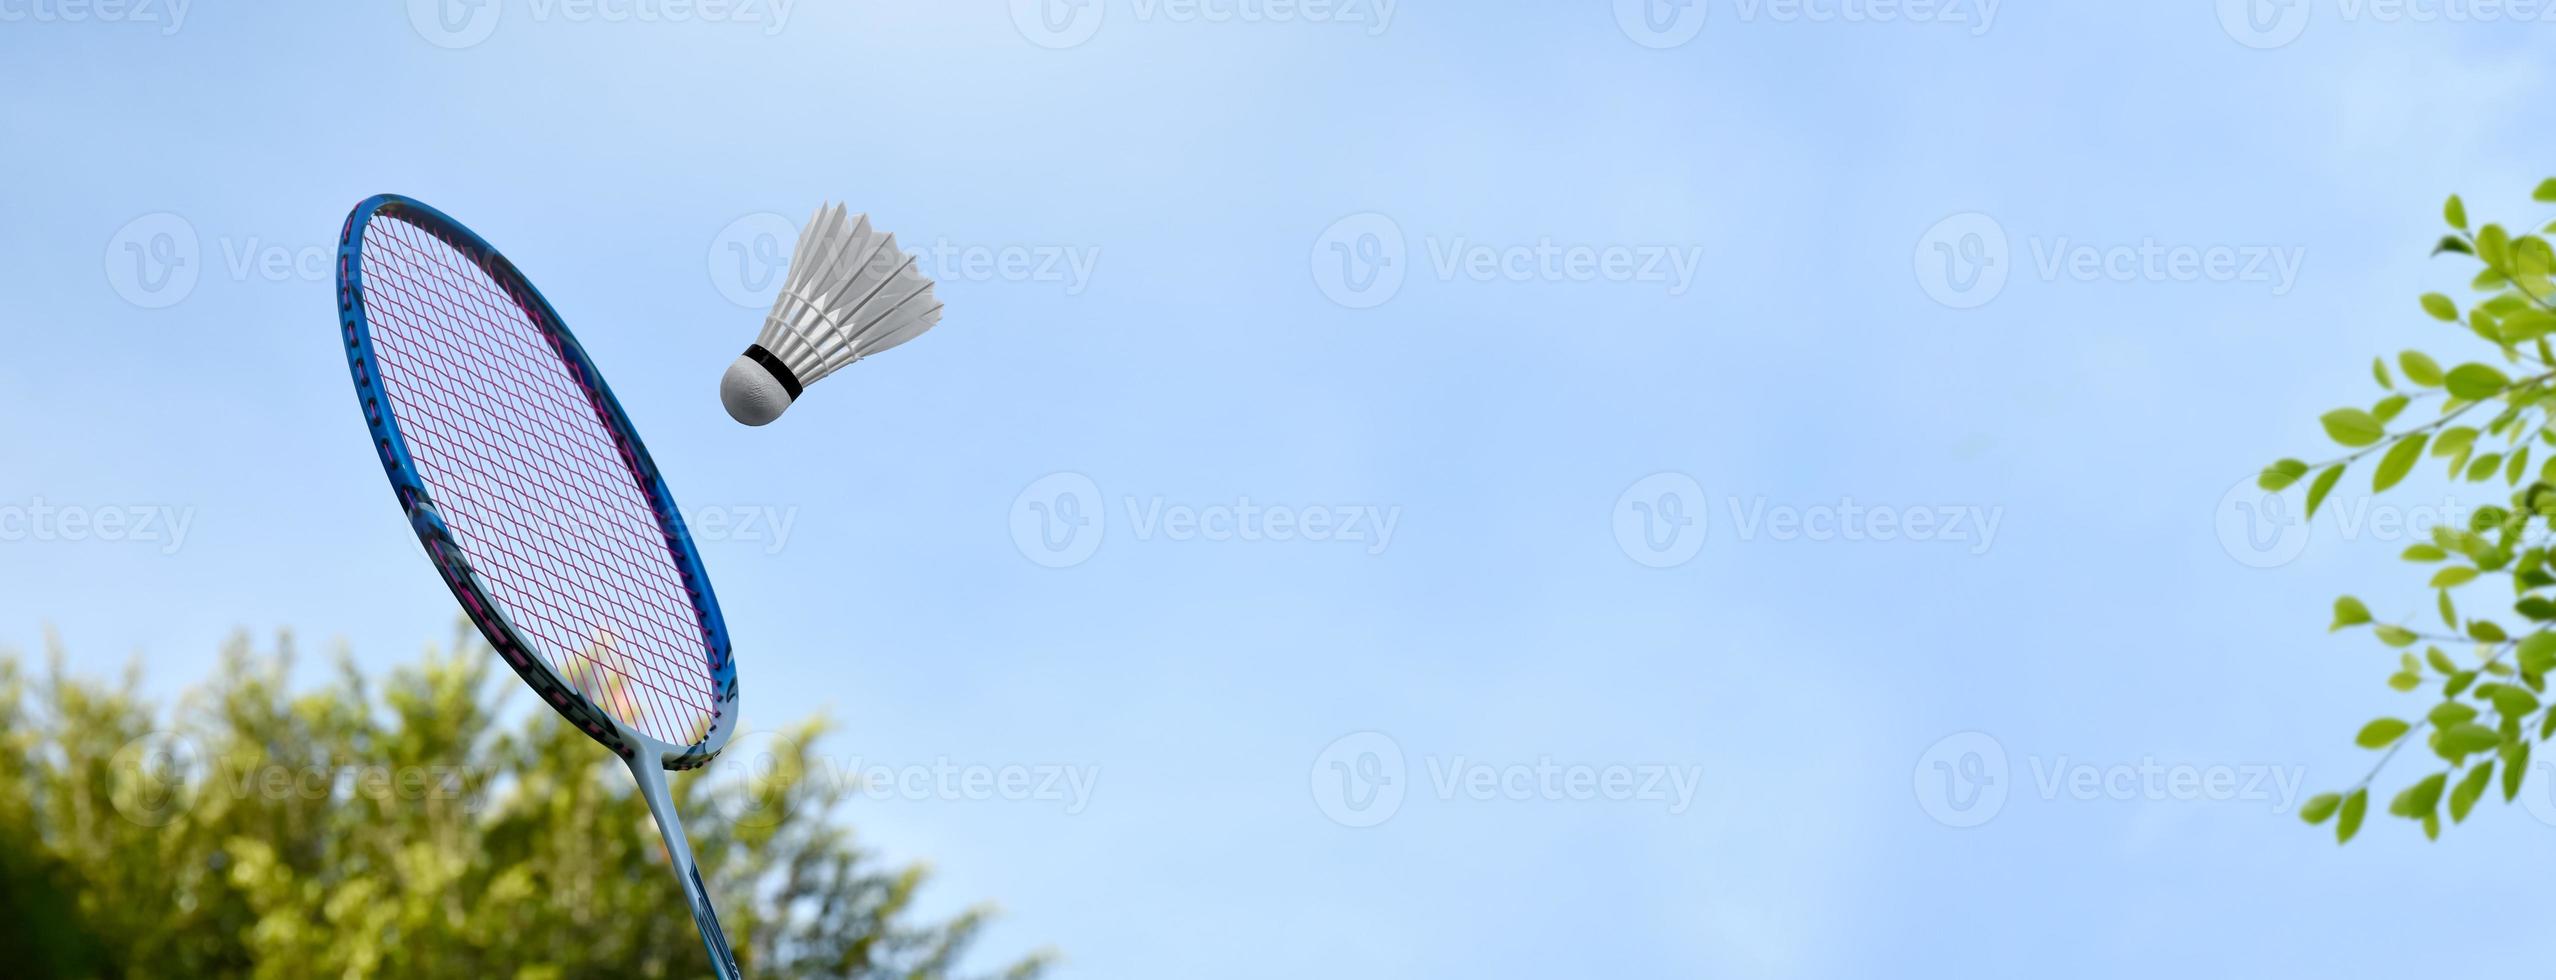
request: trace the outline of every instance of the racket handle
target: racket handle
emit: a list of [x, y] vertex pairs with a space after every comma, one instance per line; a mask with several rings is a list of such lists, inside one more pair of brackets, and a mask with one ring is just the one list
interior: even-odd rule
[[742, 973], [717, 918], [709, 895], [704, 887], [684, 830], [669, 791], [666, 772], [659, 763], [642, 752], [628, 763], [663, 837], [673, 870], [682, 888], [718, 980], [742, 980]]

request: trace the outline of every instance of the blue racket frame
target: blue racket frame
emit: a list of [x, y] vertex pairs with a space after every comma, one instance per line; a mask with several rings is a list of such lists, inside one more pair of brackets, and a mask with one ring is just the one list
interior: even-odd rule
[[[667, 789], [665, 771], [695, 769], [712, 761], [732, 736], [738, 715], [738, 684], [728, 633], [700, 557], [661, 474], [604, 379], [549, 302], [501, 253], [470, 229], [435, 208], [399, 194], [379, 194], [358, 203], [342, 228], [338, 253], [337, 300], [350, 371], [377, 452], [396, 496], [439, 574], [496, 652], [548, 703], [576, 727], [614, 751], [630, 767], [658, 823], [713, 962], [724, 979], [741, 976], [713, 911]], [[612, 717], [562, 680], [495, 601], [467, 559], [427, 489], [374, 365], [375, 353], [363, 302], [363, 234], [376, 216], [391, 216], [436, 236], [475, 262], [525, 308], [587, 395], [653, 509], [688, 596], [704, 625], [704, 646], [716, 699], [714, 723], [699, 741], [682, 746], [654, 738]]]

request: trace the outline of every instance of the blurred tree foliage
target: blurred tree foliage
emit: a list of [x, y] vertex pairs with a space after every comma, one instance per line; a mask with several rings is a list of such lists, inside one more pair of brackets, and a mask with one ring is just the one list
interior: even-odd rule
[[[0, 652], [0, 975], [23, 977], [439, 977], [535, 980], [708, 976], [709, 965], [645, 807], [610, 754], [541, 708], [504, 715], [501, 702], [519, 686], [472, 637], [372, 682], [340, 654], [334, 683], [297, 693], [285, 681], [293, 656], [289, 637], [261, 654], [242, 637], [223, 652], [219, 676], [187, 694], [167, 716], [139, 696], [135, 670], [114, 682], [72, 676], [55, 648], [41, 676]], [[910, 908], [924, 869], [878, 870], [833, 813], [852, 788], [814, 777], [809, 747], [826, 725], [811, 720], [757, 745], [754, 760], [677, 777], [674, 787], [703, 869], [749, 977], [919, 979], [956, 977], [956, 962], [986, 922], [983, 908], [944, 922], [916, 922]], [[1026, 980], [1043, 972], [1043, 954], [1012, 965], [997, 975]]]
[[[2332, 821], [2338, 842], [2354, 839], [2369, 811], [2372, 782], [2405, 748], [2414, 747], [2426, 771], [2388, 798], [2385, 813], [2414, 822], [2429, 837], [2464, 819], [2489, 792], [2514, 801], [2527, 777], [2533, 744], [2556, 735], [2556, 710], [2545, 706], [2548, 675], [2556, 670], [2556, 534], [2556, 412], [2556, 250], [2545, 237], [2556, 225], [2471, 223], [2464, 201], [2454, 194], [2442, 208], [2446, 230], [2431, 252], [2474, 267], [2468, 304], [2438, 292], [2419, 297], [2420, 312], [2449, 329], [2430, 347], [2446, 356], [2410, 349], [2374, 361], [2371, 375], [2383, 393], [2372, 405], [2334, 408], [2319, 420], [2341, 453], [2318, 464], [2287, 457], [2264, 468], [2258, 484], [2273, 493], [2304, 482], [2306, 512], [2311, 519], [2348, 472], [2368, 472], [2371, 494], [2385, 493], [2422, 468], [2442, 467], [2449, 482], [2504, 487], [2507, 504], [2476, 507], [2461, 521], [2436, 525], [2400, 552], [2432, 595], [2384, 616], [2353, 595], [2336, 599], [2329, 630], [2364, 629], [2393, 654], [2388, 686], [2429, 704], [2365, 723], [2354, 742], [2382, 755], [2358, 783], [2307, 800], [2299, 814], [2312, 825]], [[2556, 177], [2531, 193], [2537, 203], [2556, 204]]]

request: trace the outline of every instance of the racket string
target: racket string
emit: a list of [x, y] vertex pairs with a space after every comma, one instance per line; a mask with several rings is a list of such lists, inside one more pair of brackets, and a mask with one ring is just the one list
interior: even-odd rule
[[715, 715], [704, 626], [685, 586], [665, 529], [593, 400], [523, 303], [460, 250], [416, 225], [381, 215], [366, 226], [364, 304], [373, 329], [376, 369], [429, 495], [493, 600], [556, 674], [596, 705], [645, 734], [679, 745], [699, 739]]

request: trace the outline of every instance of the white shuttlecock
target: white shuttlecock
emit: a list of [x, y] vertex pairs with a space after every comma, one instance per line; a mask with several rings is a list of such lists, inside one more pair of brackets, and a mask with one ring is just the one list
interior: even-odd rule
[[933, 295], [933, 280], [916, 269], [915, 259], [897, 246], [893, 235], [875, 232], [865, 215], [848, 215], [840, 204], [820, 207], [800, 235], [784, 283], [756, 343], [731, 365], [721, 383], [721, 400], [730, 414], [741, 423], [760, 427], [779, 417], [807, 386], [856, 361], [911, 340], [940, 321], [942, 306]]

